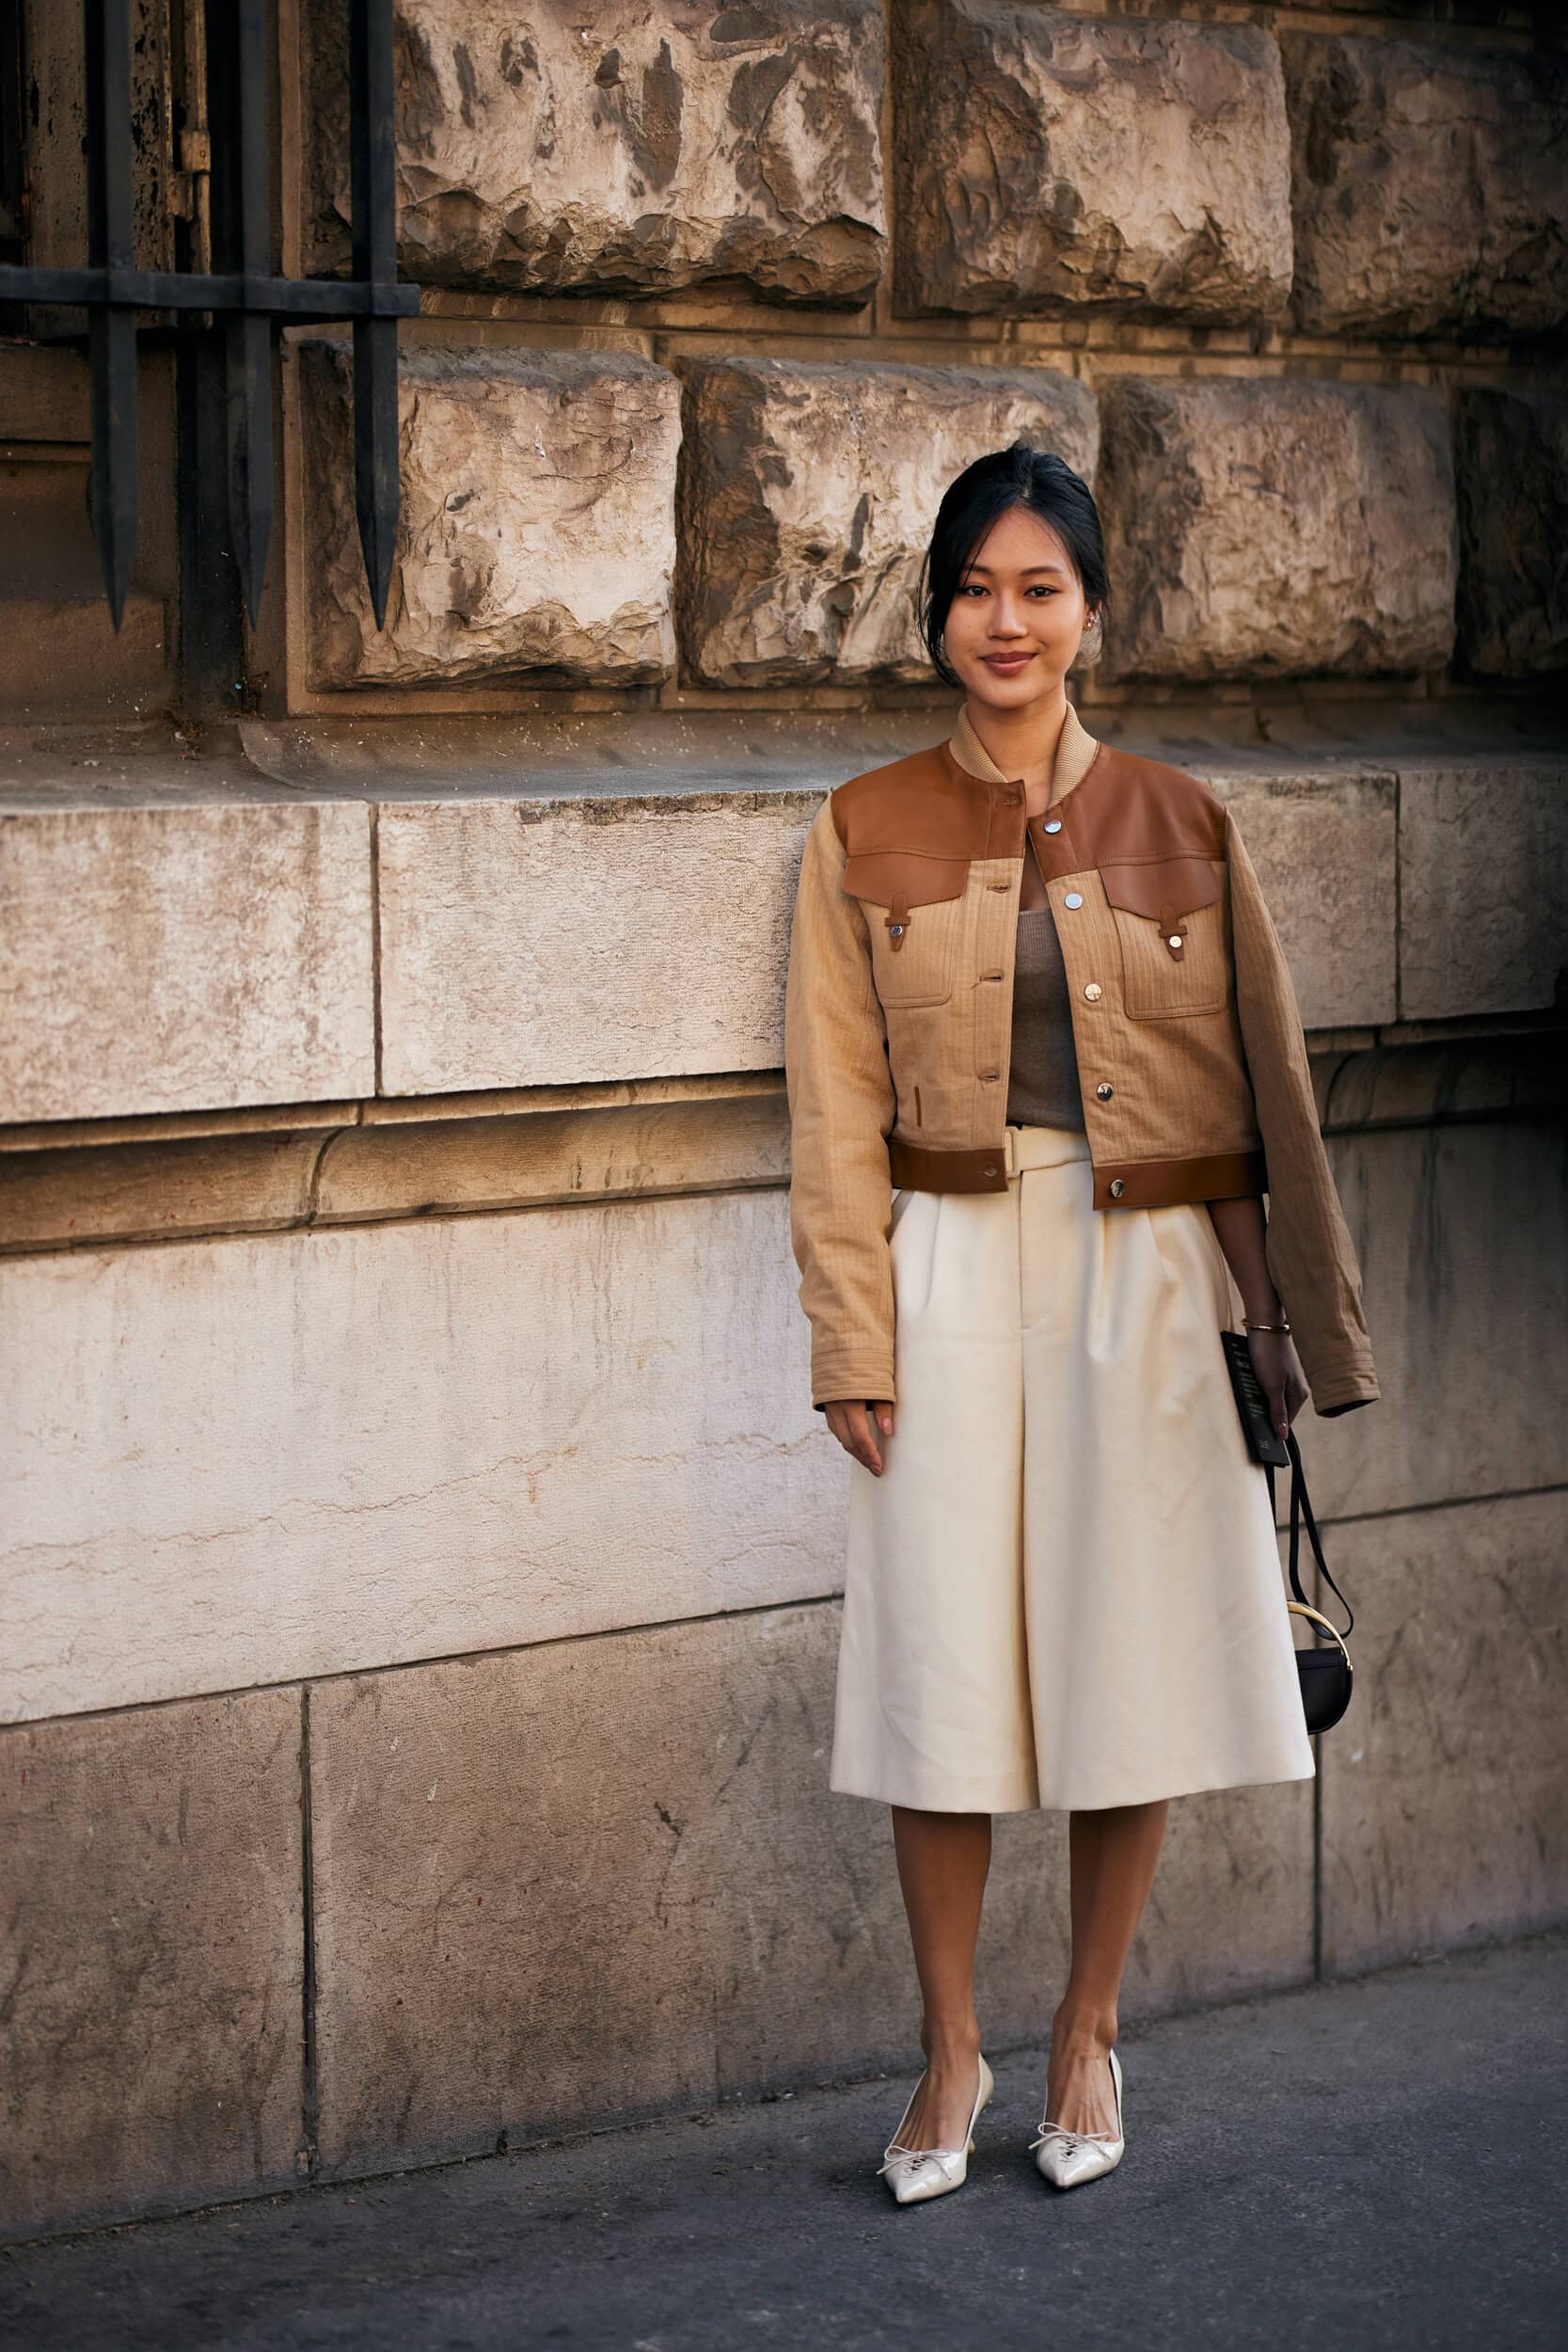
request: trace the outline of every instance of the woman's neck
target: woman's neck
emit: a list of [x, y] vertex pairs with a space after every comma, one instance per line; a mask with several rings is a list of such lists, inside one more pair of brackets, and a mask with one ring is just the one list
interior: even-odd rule
[[1049, 782], [1068, 708], [1065, 686], [1059, 684], [1053, 698], [1014, 710], [989, 709], [967, 695], [964, 707], [970, 726], [989, 755], [1005, 773], [1021, 777], [1029, 783]]

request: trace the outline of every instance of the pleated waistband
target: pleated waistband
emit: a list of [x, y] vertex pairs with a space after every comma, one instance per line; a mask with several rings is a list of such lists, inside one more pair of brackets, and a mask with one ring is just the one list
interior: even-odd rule
[[1049, 1168], [1091, 1157], [1086, 1133], [1079, 1129], [1050, 1125], [1008, 1125], [1004, 1130], [1005, 1167], [1008, 1179], [1027, 1169]]

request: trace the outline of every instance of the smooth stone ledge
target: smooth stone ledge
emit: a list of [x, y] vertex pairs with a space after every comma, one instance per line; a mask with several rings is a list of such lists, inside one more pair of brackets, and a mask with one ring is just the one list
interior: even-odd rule
[[[779, 1067], [791, 904], [805, 830], [833, 781], [899, 746], [828, 738], [810, 770], [799, 732], [752, 743], [746, 787], [693, 785], [696, 768], [623, 769], [611, 792], [603, 768], [519, 787], [517, 771], [448, 791], [375, 768], [376, 807], [318, 774], [285, 804], [227, 801], [130, 804], [132, 798], [0, 811], [0, 977], [17, 1012], [0, 1050], [0, 1115], [20, 1125], [149, 1116], [348, 1096], [437, 1096]], [[1307, 1031], [1377, 1029], [1405, 1015], [1441, 1021], [1543, 1010], [1555, 1002], [1568, 906], [1554, 877], [1564, 843], [1563, 764], [1508, 750], [1416, 767], [1191, 739], [1159, 748], [1212, 784], [1235, 812], [1278, 923]], [[690, 730], [692, 748], [736, 755], [734, 728]], [[897, 728], [930, 742], [934, 712], [898, 714]]]
[[[559, 1101], [555, 1090], [306, 1107], [269, 1122], [264, 1113], [232, 1132], [191, 1133], [167, 1120], [165, 1134], [96, 1137], [90, 1122], [62, 1144], [43, 1126], [0, 1147], [0, 1254], [15, 1255], [168, 1240], [788, 1184], [789, 1124], [783, 1073], [769, 1070], [685, 1085], [559, 1089], [561, 1096], [621, 1093], [625, 1101]], [[1311, 1055], [1319, 1113], [1325, 1136], [1558, 1115], [1568, 1094], [1568, 1062], [1560, 1027], [1415, 1044], [1333, 1045]]]
[[[942, 739], [957, 715], [952, 698], [938, 695], [897, 710], [867, 707], [859, 696], [842, 707], [655, 708], [599, 697], [594, 707], [515, 714], [331, 715], [245, 721], [208, 731], [204, 752], [161, 721], [117, 728], [0, 726], [0, 810], [217, 804], [351, 798], [378, 803], [437, 798], [582, 800], [691, 792], [823, 790], [857, 772]], [[1377, 775], [1422, 765], [1448, 769], [1562, 761], [1568, 734], [1548, 698], [1495, 689], [1477, 701], [1384, 700], [1360, 691], [1314, 701], [1290, 685], [1255, 701], [1078, 703], [1092, 735], [1205, 776]]]

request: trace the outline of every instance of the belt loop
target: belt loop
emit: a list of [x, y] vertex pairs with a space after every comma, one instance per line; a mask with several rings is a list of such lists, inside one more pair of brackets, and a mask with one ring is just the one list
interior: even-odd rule
[[1004, 1129], [1004, 1168], [1006, 1177], [1010, 1180], [1017, 1174], [1017, 1129], [1008, 1123]]

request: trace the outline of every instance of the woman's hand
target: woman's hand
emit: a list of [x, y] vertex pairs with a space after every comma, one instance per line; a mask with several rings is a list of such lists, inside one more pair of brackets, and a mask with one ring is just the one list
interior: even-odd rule
[[879, 1430], [883, 1437], [891, 1436], [894, 1426], [894, 1406], [890, 1401], [835, 1401], [825, 1406], [825, 1416], [830, 1429], [847, 1452], [879, 1477], [884, 1464], [874, 1432]]
[[1259, 1329], [1247, 1332], [1250, 1361], [1269, 1402], [1271, 1422], [1282, 1439], [1286, 1438], [1295, 1415], [1307, 1401], [1309, 1391], [1291, 1335]]

